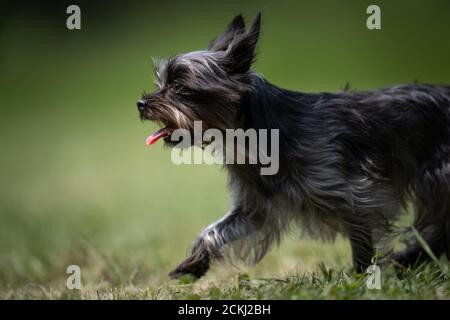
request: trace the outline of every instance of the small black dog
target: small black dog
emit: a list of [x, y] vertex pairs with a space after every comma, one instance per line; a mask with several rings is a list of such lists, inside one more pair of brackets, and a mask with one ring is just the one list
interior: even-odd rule
[[[294, 221], [311, 234], [332, 240], [337, 232], [350, 238], [355, 268], [364, 271], [375, 254], [375, 246], [380, 244], [385, 235], [392, 232], [392, 224], [408, 203], [415, 203], [415, 228], [436, 255], [449, 254], [450, 244], [450, 87], [420, 84], [402, 85], [374, 91], [308, 94], [278, 88], [250, 70], [260, 32], [260, 13], [247, 30], [241, 14], [235, 18], [224, 33], [210, 43], [208, 49], [179, 55], [160, 63], [156, 68], [157, 93], [144, 94], [138, 105], [141, 118], [158, 122], [164, 127], [152, 135], [152, 142], [162, 137], [171, 146], [170, 135], [177, 127], [193, 131], [193, 121], [202, 121], [205, 129], [279, 129], [279, 170], [277, 174], [264, 176], [259, 171], [261, 164], [227, 164], [231, 202], [229, 213], [220, 220], [205, 229], [193, 245], [192, 254], [169, 275], [175, 278], [188, 273], [201, 277], [208, 269], [211, 261], [223, 258], [223, 248], [228, 247], [240, 257], [255, 262], [261, 259], [273, 243], [279, 242], [282, 235]], [[426, 261], [430, 257], [414, 237], [404, 251], [393, 254], [392, 258], [402, 265], [409, 265]]]

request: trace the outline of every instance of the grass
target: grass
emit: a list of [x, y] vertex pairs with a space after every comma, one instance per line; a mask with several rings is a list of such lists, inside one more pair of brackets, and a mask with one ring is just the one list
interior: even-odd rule
[[[266, 16], [257, 70], [280, 86], [308, 91], [338, 90], [350, 79], [353, 88], [366, 89], [415, 80], [445, 83], [450, 81], [450, 43], [442, 42], [449, 23], [445, 11], [435, 4], [423, 11], [417, 3], [383, 3], [383, 32], [371, 33], [365, 28], [365, 3], [358, 0], [341, 3], [330, 1], [326, 2], [306, 1], [276, 5], [271, 2], [227, 2], [210, 11], [193, 10], [190, 2], [179, 2], [176, 10], [163, 3], [148, 9], [137, 3], [117, 11], [82, 9], [85, 23], [81, 32], [67, 32], [59, 17], [44, 19], [25, 12], [16, 15], [12, 9], [2, 25], [0, 60], [2, 71], [0, 75], [0, 147], [0, 298], [9, 299], [269, 299], [446, 299], [450, 298], [447, 261], [397, 273], [392, 269], [383, 270], [381, 290], [367, 290], [365, 277], [351, 272], [350, 246], [343, 238], [329, 245], [301, 238], [295, 230], [282, 244], [255, 267], [214, 266], [207, 276], [193, 284], [187, 278], [179, 282], [168, 279], [167, 273], [185, 257], [188, 247], [200, 231], [227, 211], [226, 175], [219, 167], [206, 165], [176, 166], [170, 162], [170, 153], [158, 144], [151, 148], [144, 147], [144, 139], [154, 127], [139, 122], [135, 106], [141, 90], [151, 88], [151, 56], [163, 56], [204, 47], [224, 26], [235, 13], [244, 12], [248, 17], [261, 9]], [[66, 288], [66, 267], [73, 264], [81, 267], [82, 289], [74, 292]], [[428, 21], [422, 24], [407, 23], [405, 16], [414, 21]], [[172, 12], [170, 20], [158, 12]]]
[[414, 269], [409, 269], [401, 271], [390, 268], [383, 270], [380, 289], [369, 289], [367, 285], [368, 276], [339, 270], [329, 269], [319, 263], [317, 271], [298, 274], [280, 278], [263, 278], [251, 276], [245, 273], [241, 273], [222, 281], [201, 280], [195, 283], [190, 277], [184, 277], [176, 283], [168, 283], [158, 286], [146, 286], [138, 283], [134, 278], [137, 273], [132, 273], [123, 279], [124, 274], [118, 275], [116, 281], [104, 280], [93, 285], [89, 284], [83, 286], [81, 290], [68, 290], [61, 285], [48, 286], [44, 285], [30, 284], [23, 288], [5, 292], [3, 298], [12, 299], [109, 299], [117, 300], [136, 299], [186, 299], [190, 300], [209, 299], [234, 299], [238, 300], [253, 299], [390, 299], [449, 299], [450, 284], [448, 272], [444, 272], [435, 264], [423, 265]]

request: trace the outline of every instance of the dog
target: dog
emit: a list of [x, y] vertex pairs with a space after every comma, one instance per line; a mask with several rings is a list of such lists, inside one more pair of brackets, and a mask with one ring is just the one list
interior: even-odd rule
[[331, 241], [339, 233], [350, 240], [354, 268], [362, 273], [370, 265], [385, 237], [394, 231], [394, 224], [405, 207], [410, 203], [414, 204], [415, 219], [413, 226], [421, 237], [411, 237], [405, 250], [389, 253], [389, 262], [395, 261], [403, 267], [425, 262], [430, 258], [420, 240], [425, 240], [435, 256], [449, 255], [450, 241], [450, 86], [422, 84], [399, 85], [372, 91], [345, 90], [335, 93], [301, 93], [280, 88], [269, 82], [251, 69], [261, 28], [260, 12], [247, 28], [241, 14], [235, 17], [224, 32], [209, 44], [207, 49], [178, 55], [157, 64], [155, 68], [157, 91], [151, 94], [144, 93], [137, 104], [141, 119], [158, 122], [162, 128], [150, 136], [151, 144], [162, 137], [168, 146], [174, 146], [171, 136], [174, 130], [182, 128], [192, 133], [194, 121], [202, 121], [205, 129], [212, 128], [222, 131], [229, 129], [279, 129], [279, 171], [273, 175], [260, 175], [261, 164], [223, 164], [227, 171], [231, 198], [229, 211], [223, 218], [206, 228], [193, 244], [191, 254], [169, 274], [174, 279], [189, 273], [199, 278], [204, 275], [213, 261], [223, 261], [226, 251], [253, 263], [260, 261], [272, 246], [279, 243], [284, 233], [294, 226], [300, 226], [307, 234]]

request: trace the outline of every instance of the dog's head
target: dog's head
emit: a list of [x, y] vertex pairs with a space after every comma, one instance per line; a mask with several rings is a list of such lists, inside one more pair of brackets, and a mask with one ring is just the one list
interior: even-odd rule
[[243, 18], [240, 14], [233, 19], [225, 32], [210, 43], [207, 49], [178, 55], [165, 61], [161, 61], [155, 65], [155, 74], [157, 89], [153, 94], [144, 94], [137, 104], [141, 119], [154, 121], [161, 125], [161, 129], [154, 133], [147, 139], [147, 143], [151, 144], [162, 138], [170, 145], [170, 134], [176, 129], [185, 129], [192, 133], [195, 121], [202, 121], [203, 130], [214, 128], [221, 130], [238, 127], [242, 119], [241, 104], [246, 94], [251, 88], [249, 81], [250, 68], [255, 56], [255, 48], [259, 37], [261, 17], [259, 13], [247, 30]]

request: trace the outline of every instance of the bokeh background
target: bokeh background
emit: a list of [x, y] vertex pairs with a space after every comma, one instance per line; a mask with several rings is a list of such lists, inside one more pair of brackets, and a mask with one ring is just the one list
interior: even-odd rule
[[[188, 247], [202, 228], [220, 217], [227, 210], [226, 175], [220, 167], [204, 165], [175, 166], [170, 160], [170, 152], [159, 143], [150, 148], [144, 145], [145, 137], [155, 128], [151, 123], [140, 123], [135, 104], [143, 90], [151, 91], [153, 87], [152, 57], [165, 57], [179, 53], [204, 48], [238, 12], [250, 20], [260, 10], [263, 14], [263, 30], [255, 69], [277, 85], [291, 89], [307, 91], [340, 91], [348, 81], [353, 89], [368, 89], [415, 81], [450, 84], [450, 2], [445, 0], [424, 1], [297, 0], [286, 1], [64, 1], [2, 2], [0, 12], [0, 290], [1, 297], [12, 297], [20, 289], [23, 297], [37, 288], [45, 294], [49, 290], [65, 290], [66, 266], [75, 264], [81, 267], [83, 286], [94, 289], [104, 286], [157, 286], [168, 282], [167, 273], [185, 256]], [[260, 277], [275, 277], [316, 269], [319, 261], [336, 268], [350, 265], [349, 243], [340, 239], [334, 244], [322, 244], [309, 240], [300, 240], [298, 230], [294, 230], [279, 250], [272, 252], [255, 268], [240, 269]], [[366, 7], [374, 2], [381, 7], [382, 30], [372, 32], [366, 28]], [[66, 29], [66, 6], [77, 3], [81, 8], [82, 29], [74, 32]], [[215, 267], [205, 282], [230, 278], [238, 271], [232, 267]]]

